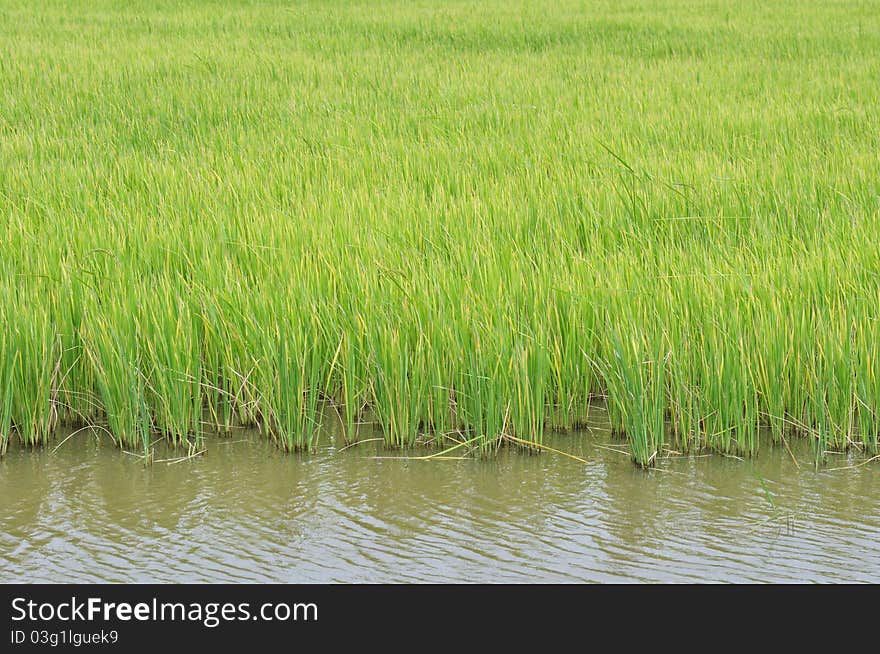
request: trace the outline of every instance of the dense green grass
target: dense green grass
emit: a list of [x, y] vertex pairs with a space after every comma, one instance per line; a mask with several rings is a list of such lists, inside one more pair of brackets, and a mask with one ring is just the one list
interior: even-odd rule
[[285, 448], [310, 448], [328, 401], [336, 402], [349, 436], [367, 415], [379, 420], [389, 446], [411, 445], [417, 437], [473, 439], [489, 452], [503, 433], [540, 444], [545, 428], [575, 426], [596, 395], [605, 395], [613, 426], [628, 437], [635, 460], [648, 465], [662, 445], [754, 454], [762, 424], [779, 439], [795, 432], [815, 439], [817, 454], [855, 444], [875, 452], [880, 422], [880, 3], [872, 1], [492, 0], [485, 2], [48, 2], [0, 0], [0, 436], [46, 443], [59, 421], [105, 424], [123, 446], [145, 448], [160, 434], [182, 443], [236, 423], [259, 424]]

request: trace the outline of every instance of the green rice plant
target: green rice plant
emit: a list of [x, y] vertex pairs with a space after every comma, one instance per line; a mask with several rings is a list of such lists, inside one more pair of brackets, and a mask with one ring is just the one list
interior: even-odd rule
[[260, 394], [257, 405], [262, 427], [287, 451], [309, 451], [314, 448], [322, 419], [320, 402], [327, 378], [326, 367], [329, 363], [314, 314], [309, 315], [309, 308], [297, 302], [297, 297], [283, 295], [270, 305], [273, 311], [280, 311], [273, 329], [261, 335], [262, 355], [255, 364], [254, 383]]
[[13, 434], [29, 445], [48, 443], [58, 423], [105, 425], [120, 446], [149, 453], [157, 438], [185, 447], [206, 432], [258, 426], [285, 450], [312, 450], [325, 416], [337, 411], [346, 444], [356, 440], [361, 423], [378, 422], [389, 448], [428, 443], [439, 449], [462, 443], [487, 456], [506, 443], [534, 451], [548, 429], [575, 429], [601, 407], [644, 467], [666, 447], [756, 457], [762, 429], [780, 442], [796, 435], [813, 440], [819, 462], [829, 450], [877, 451], [880, 428], [880, 242], [877, 238], [880, 134], [876, 42], [880, 17], [853, 0], [791, 8], [791, 2], [746, 0], [730, 7], [673, 0], [613, 7], [603, 0], [443, 2], [436, 8], [390, 0], [378, 10], [358, 3], [212, 3], [136, 4], [5, 0], [0, 15], [0, 452]]
[[348, 328], [342, 331], [339, 343], [340, 387], [344, 417], [344, 440], [349, 443], [355, 442], [359, 423], [363, 417], [363, 411], [369, 399], [368, 368], [364, 362], [369, 360], [365, 353], [368, 349], [365, 340], [366, 324], [362, 315], [355, 315]]
[[549, 309], [551, 322], [547, 331], [547, 351], [549, 371], [549, 396], [551, 408], [550, 423], [557, 428], [570, 429], [586, 421], [589, 413], [590, 394], [599, 388], [594, 369], [584, 352], [595, 352], [596, 323], [597, 315], [590, 294], [584, 290], [574, 289], [567, 291], [553, 288], [554, 302]]
[[880, 407], [877, 403], [880, 398], [880, 320], [875, 318], [861, 329], [853, 329], [854, 349], [858, 358], [853, 365], [854, 370], [855, 400], [858, 423], [858, 432], [862, 445], [872, 454], [876, 452], [880, 443]]
[[4, 329], [0, 333], [0, 455], [5, 455], [11, 434], [12, 426], [14, 368], [18, 359], [18, 355], [14, 348], [13, 337], [4, 307], [0, 305], [0, 318]]
[[456, 419], [461, 429], [467, 432], [469, 439], [475, 439], [479, 449], [484, 455], [497, 448], [508, 426], [509, 412], [509, 398], [497, 392], [503, 372], [503, 366], [507, 362], [499, 351], [498, 339], [494, 338], [486, 324], [473, 324], [470, 333], [466, 334], [456, 349], [456, 358], [460, 361], [453, 387]]
[[57, 268], [59, 291], [52, 296], [50, 306], [52, 319], [59, 329], [60, 360], [59, 377], [53, 385], [53, 393], [59, 421], [70, 424], [86, 424], [99, 418], [100, 408], [93, 368], [85, 355], [81, 332], [82, 328], [82, 315], [86, 301], [85, 294], [93, 291], [95, 274], [87, 261], [67, 261]]
[[427, 379], [424, 368], [424, 340], [417, 331], [404, 332], [394, 324], [392, 316], [385, 319], [386, 327], [373, 329], [373, 338], [370, 343], [372, 392], [375, 413], [386, 443], [390, 447], [412, 447], [418, 435], [421, 421], [426, 415], [425, 403], [428, 396]]
[[545, 351], [541, 346], [533, 342], [526, 341], [518, 343], [514, 348], [510, 363], [510, 389], [506, 394], [511, 398], [508, 418], [512, 435], [525, 442], [537, 446], [543, 443], [544, 430], [547, 419], [546, 414], [547, 401], [546, 392], [547, 380], [549, 376], [549, 362]]
[[49, 440], [58, 420], [58, 409], [53, 390], [60, 374], [61, 346], [46, 311], [21, 311], [31, 299], [26, 296], [13, 305], [15, 309], [12, 355], [12, 361], [4, 364], [11, 373], [11, 384], [8, 380], [11, 398], [9, 411], [17, 433], [23, 443], [28, 446], [45, 445]]
[[87, 329], [84, 334], [86, 353], [94, 368], [102, 407], [105, 413], [108, 428], [120, 447], [141, 447], [147, 454], [151, 444], [152, 425], [146, 402], [142, 359], [134, 324], [134, 316], [130, 314], [116, 317], [115, 321], [101, 315], [89, 316]]
[[203, 403], [202, 390], [202, 362], [197, 319], [178, 293], [162, 288], [148, 296], [139, 299], [139, 313], [136, 327], [141, 348], [142, 377], [147, 392], [145, 398], [154, 426], [173, 443], [187, 443], [193, 436], [198, 442], [202, 434], [201, 420]]
[[664, 351], [662, 335], [655, 332], [650, 341], [642, 334], [631, 331], [631, 324], [627, 322], [624, 327], [610, 326], [605, 333], [610, 351], [604, 359], [595, 362], [597, 373], [603, 381], [609, 400], [609, 412], [613, 417], [613, 422], [626, 435], [634, 461], [641, 466], [648, 467], [654, 464], [665, 440], [666, 425], [665, 416], [668, 357]]
[[227, 370], [224, 364], [229, 358], [229, 350], [233, 345], [218, 303], [214, 298], [205, 293], [198, 315], [197, 340], [201, 346], [200, 358], [202, 373], [200, 388], [203, 397], [210, 426], [221, 434], [230, 432], [236, 421], [237, 389], [241, 387], [236, 382], [236, 373], [232, 370]]

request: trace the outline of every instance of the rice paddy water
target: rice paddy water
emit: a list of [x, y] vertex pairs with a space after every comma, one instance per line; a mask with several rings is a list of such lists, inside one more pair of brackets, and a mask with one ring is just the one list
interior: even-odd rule
[[834, 451], [876, 454], [880, 424], [880, 115], [880, 7], [874, 2], [627, 0], [512, 0], [421, 2], [142, 2], [1, 0], [0, 25], [0, 447], [56, 443], [59, 430], [88, 425], [149, 461], [159, 441], [191, 454], [205, 446], [205, 433], [252, 426], [287, 451], [315, 450], [330, 406], [350, 443], [362, 422], [376, 421], [387, 449], [427, 444], [496, 456], [501, 443], [532, 450], [584, 422], [598, 398], [636, 463], [651, 467], [668, 450], [755, 456], [763, 429], [788, 448], [800, 436], [820, 464]]
[[647, 473], [631, 464], [625, 445], [611, 435], [604, 421], [590, 420], [591, 431], [546, 435], [545, 445], [587, 460], [588, 464], [551, 452], [529, 457], [506, 447], [489, 460], [404, 460], [386, 450], [375, 431], [362, 426], [362, 444], [345, 449], [339, 430], [324, 430], [313, 454], [285, 454], [257, 432], [237, 430], [231, 439], [209, 440], [207, 454], [181, 461], [188, 453], [161, 444], [151, 467], [118, 450], [109, 439], [83, 430], [55, 450], [29, 450], [14, 442], [0, 465], [0, 493], [5, 503], [0, 522], [0, 582], [429, 582], [876, 582], [880, 581], [880, 497], [876, 492], [876, 469], [853, 455], [829, 455], [828, 465], [816, 469], [807, 439], [791, 440], [791, 452], [767, 439], [758, 458], [742, 460], [714, 455], [684, 456], [665, 451]]

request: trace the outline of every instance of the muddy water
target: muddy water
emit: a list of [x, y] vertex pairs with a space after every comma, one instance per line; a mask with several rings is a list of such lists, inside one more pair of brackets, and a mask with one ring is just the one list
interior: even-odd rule
[[[0, 465], [0, 582], [186, 581], [377, 582], [865, 581], [880, 582], [880, 466], [873, 463], [852, 469], [815, 471], [808, 446], [794, 447], [799, 469], [786, 449], [766, 447], [754, 462], [715, 457], [665, 457], [655, 472], [637, 471], [604, 431], [553, 436], [547, 443], [587, 459], [586, 465], [555, 454], [527, 455], [502, 451], [495, 461], [408, 461], [374, 457], [385, 454], [372, 443], [341, 451], [330, 442], [309, 456], [285, 456], [254, 434], [243, 432], [226, 439], [208, 439], [208, 455], [178, 463], [158, 462], [148, 468], [94, 435], [79, 434], [55, 451], [26, 452], [13, 446]], [[856, 460], [832, 459], [827, 468], [852, 465]]]

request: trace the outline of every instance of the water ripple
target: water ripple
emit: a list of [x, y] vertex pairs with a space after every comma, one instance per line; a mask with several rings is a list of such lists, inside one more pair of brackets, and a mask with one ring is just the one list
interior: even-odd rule
[[504, 452], [494, 461], [430, 462], [376, 460], [355, 449], [337, 455], [330, 447], [311, 457], [280, 456], [260, 440], [213, 447], [206, 457], [178, 465], [143, 467], [135, 460], [87, 439], [73, 439], [55, 455], [12, 450], [0, 464], [0, 489], [6, 508], [0, 520], [0, 581], [51, 582], [634, 582], [879, 582], [880, 578], [880, 501], [875, 491], [876, 465], [833, 473], [793, 467], [785, 451], [766, 450], [754, 461], [736, 462], [718, 458], [681, 458], [661, 461], [661, 470], [647, 473], [634, 469], [626, 457], [591, 446], [592, 439], [582, 435], [557, 436], [551, 445], [589, 459], [587, 466], [553, 455], [527, 456]]

